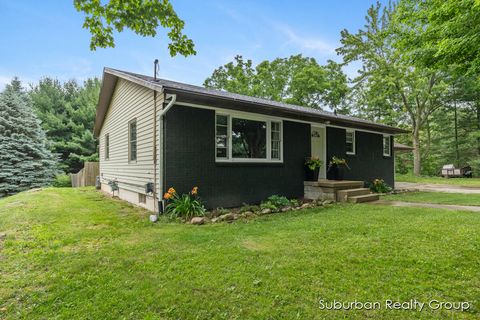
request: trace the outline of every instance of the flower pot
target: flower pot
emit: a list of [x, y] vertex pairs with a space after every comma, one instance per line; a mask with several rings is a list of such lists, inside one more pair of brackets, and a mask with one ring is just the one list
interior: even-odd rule
[[333, 180], [343, 180], [344, 174], [343, 169], [344, 168], [335, 164], [333, 164], [330, 168], [330, 170], [331, 176]]
[[319, 173], [319, 169], [321, 168], [317, 168], [314, 170], [309, 169], [306, 165], [305, 169], [306, 173], [306, 181], [318, 181]]

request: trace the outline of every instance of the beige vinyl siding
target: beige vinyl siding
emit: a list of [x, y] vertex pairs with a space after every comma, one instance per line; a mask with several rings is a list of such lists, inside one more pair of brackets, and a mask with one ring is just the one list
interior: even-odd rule
[[[141, 193], [144, 193], [144, 187], [146, 183], [154, 181], [154, 171], [153, 146], [154, 130], [157, 130], [157, 146], [159, 141], [158, 130], [158, 122], [154, 125], [154, 108], [153, 91], [123, 79], [119, 79], [117, 84], [101, 130], [100, 139], [100, 173], [103, 184], [111, 180], [117, 179], [119, 188]], [[129, 122], [135, 118], [137, 123], [137, 161], [129, 161], [129, 145], [128, 140]], [[109, 160], [105, 160], [105, 136], [108, 132], [110, 144]], [[157, 111], [162, 109], [163, 95], [157, 94]], [[159, 176], [157, 167], [157, 192]], [[157, 157], [160, 153], [157, 147]]]

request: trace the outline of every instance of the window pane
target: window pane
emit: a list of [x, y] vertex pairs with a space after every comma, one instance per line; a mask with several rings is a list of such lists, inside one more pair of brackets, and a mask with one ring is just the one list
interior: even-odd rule
[[130, 160], [134, 161], [135, 160], [137, 159], [137, 146], [136, 141], [132, 141], [131, 143], [130, 150], [131, 151]]
[[266, 122], [234, 118], [232, 120], [232, 156], [235, 158], [249, 158], [266, 159]]
[[136, 122], [132, 122], [130, 125], [130, 139], [133, 140], [131, 141], [136, 140]]
[[227, 146], [227, 138], [225, 137], [219, 136], [216, 138], [216, 142], [217, 148], [226, 148]]
[[225, 126], [217, 126], [217, 136], [225, 136], [226, 138], [227, 134], [227, 127]]
[[276, 132], [272, 131], [272, 140], [274, 140], [279, 141], [280, 139], [280, 132]]
[[353, 144], [351, 143], [347, 143], [346, 146], [346, 152], [353, 153], [354, 149], [353, 151]]
[[217, 148], [216, 150], [216, 154], [217, 158], [227, 158], [227, 149], [225, 148]]
[[228, 116], [222, 115], [217, 115], [216, 117], [217, 125], [222, 125], [227, 126], [227, 124]]

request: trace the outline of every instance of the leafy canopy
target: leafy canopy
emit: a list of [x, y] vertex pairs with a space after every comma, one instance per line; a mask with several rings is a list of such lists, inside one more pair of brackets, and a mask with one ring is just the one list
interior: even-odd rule
[[61, 161], [59, 165], [63, 171], [74, 173], [79, 171], [83, 166], [83, 161], [96, 161], [98, 157], [97, 152], [97, 142], [92, 133], [100, 87], [100, 81], [95, 78], [86, 80], [82, 86], [78, 85], [74, 80], [63, 83], [59, 81], [48, 77], [40, 80], [29, 92], [35, 113], [41, 121], [42, 128], [46, 131], [48, 138], [51, 142], [51, 151], [58, 155]]
[[91, 37], [90, 48], [92, 51], [99, 47], [104, 48], [111, 47], [115, 47], [113, 34], [114, 30], [121, 33], [125, 27], [139, 35], [155, 37], [159, 26], [169, 29], [168, 36], [171, 41], [168, 45], [171, 57], [179, 54], [187, 56], [196, 54], [193, 41], [183, 34], [184, 21], [179, 18], [173, 8], [169, 0], [111, 0], [104, 4], [99, 0], [74, 0], [74, 4], [77, 11], [82, 12], [86, 14], [83, 27], [91, 32]]
[[304, 57], [300, 55], [293, 55], [287, 58], [277, 58], [272, 61], [263, 61], [254, 68], [251, 60], [245, 60], [238, 54], [233, 61], [214, 70], [213, 74], [205, 80], [204, 85], [209, 88], [213, 88], [282, 102], [320, 109], [325, 106], [336, 108], [342, 107], [348, 93], [347, 78], [339, 65], [329, 60], [326, 66], [319, 65], [314, 58]]

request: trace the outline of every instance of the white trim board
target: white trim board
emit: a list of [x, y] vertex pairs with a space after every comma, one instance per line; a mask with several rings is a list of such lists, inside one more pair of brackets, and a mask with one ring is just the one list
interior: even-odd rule
[[295, 119], [291, 118], [281, 117], [266, 115], [258, 113], [250, 112], [239, 111], [231, 109], [225, 108], [221, 108], [204, 105], [181, 102], [176, 102], [175, 105], [185, 106], [190, 107], [210, 110], [219, 111], [225, 113], [240, 115], [245, 116], [252, 116], [259, 115], [266, 118], [273, 119], [289, 121], [293, 122], [309, 124], [318, 127], [327, 127], [338, 128], [346, 130], [350, 129], [352, 130], [370, 133], [382, 135], [395, 135], [379, 131], [368, 130], [355, 127], [347, 127], [335, 125], [328, 124], [320, 122], [313, 122]]

